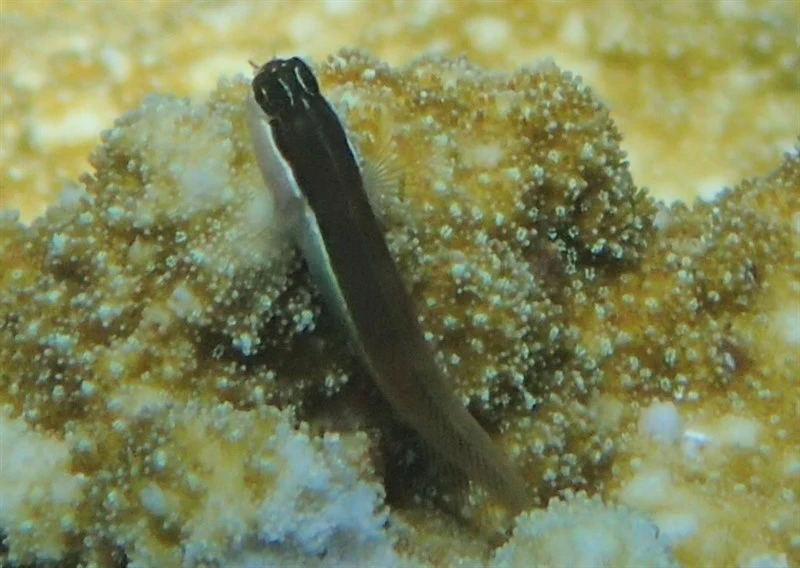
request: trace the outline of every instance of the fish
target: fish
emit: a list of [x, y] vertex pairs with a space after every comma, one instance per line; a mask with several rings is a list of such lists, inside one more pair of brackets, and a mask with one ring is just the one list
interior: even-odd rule
[[437, 453], [483, 486], [513, 513], [521, 512], [529, 502], [524, 481], [449, 386], [435, 360], [431, 345], [426, 341], [416, 311], [388, 247], [380, 223], [371, 207], [355, 152], [337, 114], [321, 92], [318, 81], [309, 66], [299, 56], [285, 59], [275, 58], [256, 69], [247, 98], [247, 118], [257, 162], [266, 186], [274, 192], [277, 212], [304, 258], [323, 303], [347, 332], [353, 350], [397, 416], [416, 431]]

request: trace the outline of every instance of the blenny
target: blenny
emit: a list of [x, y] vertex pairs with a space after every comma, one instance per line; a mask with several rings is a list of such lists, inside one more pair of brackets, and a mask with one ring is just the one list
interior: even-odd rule
[[311, 275], [326, 308], [333, 311], [347, 331], [351, 343], [361, 361], [399, 417], [415, 429], [441, 455], [496, 494], [511, 512], [516, 513], [529, 504], [525, 484], [489, 437], [448, 386], [425, 339], [415, 311], [388, 248], [379, 222], [370, 206], [360, 168], [340, 120], [323, 95], [311, 69], [298, 57], [272, 60], [257, 69], [248, 98], [248, 119], [257, 160], [267, 187], [275, 193], [277, 210], [306, 261]]

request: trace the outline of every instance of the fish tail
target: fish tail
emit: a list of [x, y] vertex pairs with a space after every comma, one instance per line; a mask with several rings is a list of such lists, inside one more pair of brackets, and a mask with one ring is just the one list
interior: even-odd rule
[[438, 375], [435, 380], [421, 382], [428, 388], [423, 387], [425, 402], [406, 409], [411, 415], [404, 418], [416, 428], [426, 442], [453, 464], [486, 489], [515, 516], [530, 506], [531, 502], [525, 482], [483, 428], [453, 394], [437, 387], [444, 378]]

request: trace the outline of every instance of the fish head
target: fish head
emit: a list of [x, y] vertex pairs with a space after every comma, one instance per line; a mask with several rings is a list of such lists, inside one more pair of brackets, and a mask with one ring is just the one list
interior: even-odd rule
[[252, 87], [255, 100], [270, 121], [283, 121], [297, 111], [308, 107], [312, 99], [320, 96], [319, 86], [313, 73], [307, 64], [297, 56], [287, 59], [275, 58], [266, 63], [258, 69], [252, 82]]

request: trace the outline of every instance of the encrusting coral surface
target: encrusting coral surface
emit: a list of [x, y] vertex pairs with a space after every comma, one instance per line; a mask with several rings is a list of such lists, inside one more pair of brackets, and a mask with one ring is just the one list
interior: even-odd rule
[[65, 180], [75, 179], [88, 167], [86, 160], [99, 132], [153, 91], [204, 99], [221, 74], [249, 73], [248, 59], [260, 60], [274, 54], [322, 59], [342, 46], [359, 46], [392, 65], [405, 65], [422, 53], [467, 57], [485, 69], [510, 71], [545, 57], [556, 57], [560, 66], [580, 74], [608, 104], [624, 136], [634, 178], [660, 199], [693, 201], [698, 195], [712, 197], [722, 186], [735, 184], [743, 177], [771, 172], [800, 129], [800, 115], [796, 112], [800, 61], [798, 3], [793, 0], [716, 0], [577, 2], [514, 0], [333, 0], [252, 2], [245, 0], [158, 2], [117, 2], [113, 11], [105, 3], [62, 0], [4, 1], [0, 35], [0, 114], [6, 118], [1, 129], [0, 208], [18, 209], [27, 223], [57, 199]]
[[[548, 61], [508, 74], [485, 72], [463, 60], [424, 58], [397, 70], [352, 50], [330, 57], [316, 67], [322, 87], [345, 124], [363, 163], [390, 163], [398, 179], [374, 187], [370, 195], [438, 360], [460, 397], [524, 476], [543, 511], [522, 515], [509, 542], [494, 552], [488, 541], [459, 561], [514, 566], [528, 549], [540, 563], [565, 564], [581, 553], [606, 563], [765, 565], [800, 561], [800, 534], [796, 498], [800, 478], [797, 397], [800, 296], [800, 162], [795, 149], [772, 176], [745, 182], [708, 204], [665, 208], [634, 184], [610, 112], [581, 80]], [[396, 423], [318, 304], [302, 263], [278, 230], [271, 199], [258, 174], [244, 121], [245, 78], [223, 81], [204, 104], [155, 95], [117, 121], [90, 158], [94, 169], [29, 226], [7, 211], [0, 218], [0, 392], [3, 436], [0, 522], [10, 563], [67, 561], [106, 566], [126, 560], [135, 566], [292, 564], [346, 565], [447, 564], [454, 541], [471, 539], [467, 527], [444, 524], [431, 535], [413, 513], [438, 508], [482, 526], [498, 522], [492, 503], [426, 450], [411, 432]], [[591, 532], [598, 546], [575, 551], [573, 530]], [[702, 544], [723, 537], [718, 548]]]

